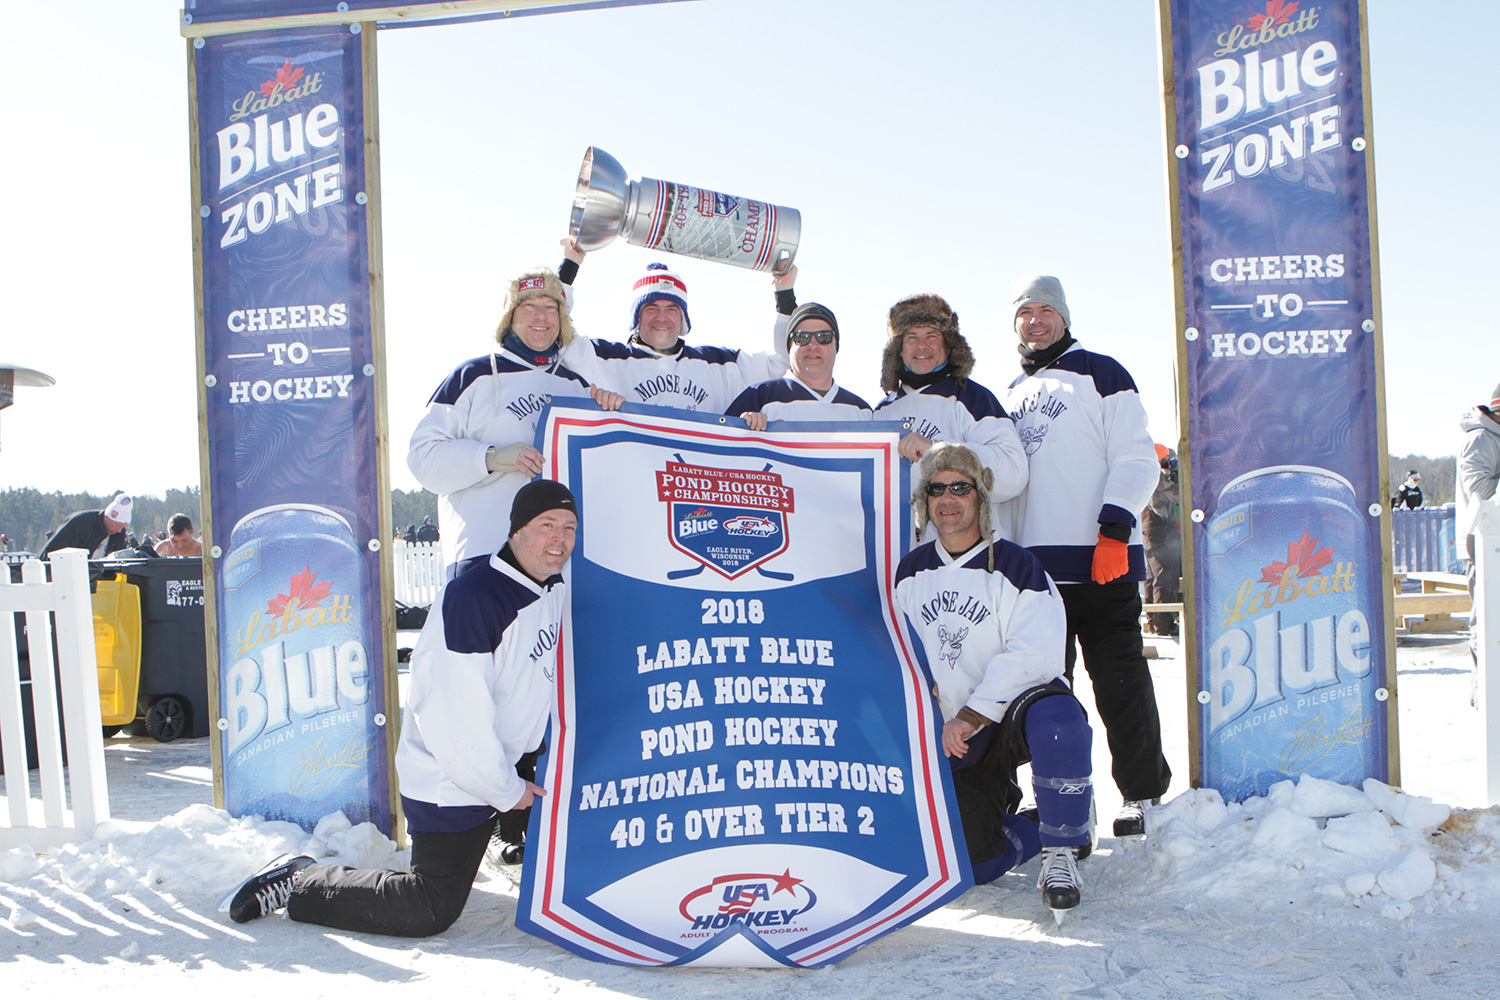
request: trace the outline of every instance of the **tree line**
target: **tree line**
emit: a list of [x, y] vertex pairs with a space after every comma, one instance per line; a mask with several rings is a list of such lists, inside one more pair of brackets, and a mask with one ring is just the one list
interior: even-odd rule
[[[54, 530], [76, 511], [103, 509], [118, 491], [100, 495], [89, 493], [43, 493], [35, 489], [23, 487], [0, 490], [0, 534], [9, 535], [9, 551], [41, 551], [49, 531]], [[130, 529], [140, 538], [145, 533], [167, 532], [171, 516], [184, 513], [193, 521], [195, 534], [201, 533], [202, 519], [200, 489], [195, 485], [179, 489], [167, 489], [163, 495], [133, 494], [134, 507]], [[426, 490], [407, 491], [392, 490], [392, 524], [403, 530], [410, 524], [420, 525], [424, 517], [437, 515], [436, 495]]]
[[[0, 532], [10, 537], [10, 551], [41, 551], [49, 530], [54, 530], [69, 516], [76, 511], [102, 509], [115, 494], [44, 492], [24, 487], [0, 490]], [[162, 497], [136, 493], [131, 529], [137, 533], [166, 531], [172, 514], [183, 513], [193, 520], [196, 533], [202, 530], [200, 487], [188, 485], [180, 489], [167, 489]], [[1388, 456], [1391, 494], [1414, 468], [1421, 475], [1425, 506], [1432, 507], [1455, 501], [1455, 456], [1431, 457], [1419, 455], [1400, 456]], [[402, 532], [410, 525], [420, 525], [428, 515], [437, 520], [436, 494], [425, 490], [392, 490], [392, 526]]]

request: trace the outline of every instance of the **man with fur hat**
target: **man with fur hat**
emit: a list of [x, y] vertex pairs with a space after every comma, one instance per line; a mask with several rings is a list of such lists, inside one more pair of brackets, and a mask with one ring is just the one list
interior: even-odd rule
[[564, 287], [551, 270], [537, 268], [511, 281], [495, 337], [500, 350], [462, 363], [438, 388], [412, 435], [407, 458], [408, 466], [422, 486], [438, 495], [442, 548], [450, 577], [467, 561], [488, 557], [504, 543], [505, 512], [521, 487], [543, 470], [543, 455], [532, 446], [538, 415], [553, 396], [591, 397], [607, 409], [619, 408], [621, 397], [590, 386], [586, 379], [563, 365], [559, 355], [574, 339]]
[[518, 490], [510, 507], [509, 536], [485, 561], [447, 583], [413, 650], [396, 764], [411, 847], [411, 871], [360, 870], [287, 855], [276, 859], [242, 885], [229, 902], [230, 917], [241, 924], [285, 907], [291, 919], [345, 930], [420, 938], [444, 932], [460, 916], [497, 824], [524, 832], [527, 810], [546, 791], [532, 780], [555, 693], [556, 642], [565, 608], [566, 584], [560, 574], [573, 550], [578, 521], [577, 502], [566, 486], [552, 480], [536, 480]]
[[1070, 313], [1058, 278], [1033, 273], [1021, 279], [1012, 295], [1023, 373], [1003, 397], [1030, 461], [1028, 490], [1010, 505], [1015, 540], [1035, 553], [1058, 586], [1067, 610], [1066, 662], [1071, 679], [1077, 638], [1111, 750], [1113, 776], [1126, 804], [1114, 827], [1115, 836], [1144, 834], [1143, 807], [1167, 792], [1172, 774], [1163, 754], [1158, 709], [1140, 630], [1145, 559], [1139, 518], [1159, 482], [1160, 469], [1139, 394], [1129, 373], [1113, 358], [1082, 349], [1070, 332]]
[[[627, 343], [577, 337], [564, 351], [564, 363], [600, 387], [622, 394], [626, 401], [717, 414], [746, 386], [784, 375], [788, 368], [788, 358], [781, 344], [787, 318], [778, 311], [771, 352], [755, 353], [730, 348], [688, 345], [683, 337], [692, 329], [686, 281], [663, 263], [651, 263], [634, 283], [631, 327]], [[558, 275], [569, 289], [585, 256], [571, 236], [561, 241], [565, 258]], [[796, 274], [793, 267], [786, 274], [774, 276], [779, 303], [789, 294]]]
[[101, 559], [110, 554], [128, 547], [125, 529], [130, 525], [133, 508], [133, 498], [119, 492], [104, 509], [75, 512], [56, 529], [41, 552], [41, 558], [47, 559], [55, 551], [66, 548], [80, 548], [88, 552], [91, 559]]
[[[911, 504], [920, 531], [931, 522], [938, 537], [917, 547], [900, 562], [896, 576], [895, 598], [923, 643], [944, 723], [942, 745], [954, 772], [954, 784], [976, 883], [988, 882], [1040, 852], [1043, 856], [1040, 885], [1046, 905], [1058, 912], [1077, 905], [1081, 894], [1075, 852], [1090, 843], [1091, 728], [1065, 680], [1062, 650], [1067, 616], [1057, 589], [1034, 554], [1007, 540], [993, 538], [989, 497], [994, 475], [967, 446], [942, 442], [925, 452]], [[1015, 814], [1021, 794], [1015, 782], [1016, 768], [1031, 760], [1037, 817]]]
[[789, 320], [786, 346], [790, 354], [791, 372], [784, 378], [769, 380], [747, 388], [734, 399], [724, 412], [728, 415], [741, 417], [755, 430], [764, 430], [770, 420], [815, 421], [854, 421], [871, 419], [871, 408], [863, 399], [836, 384], [833, 375], [839, 344], [838, 320], [828, 308], [818, 303], [806, 303], [795, 310]]
[[996, 505], [1015, 497], [1025, 488], [1028, 476], [1028, 461], [1012, 420], [992, 392], [969, 378], [974, 365], [973, 353], [959, 329], [958, 316], [943, 298], [930, 293], [906, 297], [890, 308], [888, 319], [889, 338], [882, 358], [881, 387], [888, 395], [875, 407], [875, 419], [911, 419], [913, 427], [899, 442], [900, 455], [916, 464], [938, 442], [961, 443], [973, 450], [997, 478], [990, 496]]

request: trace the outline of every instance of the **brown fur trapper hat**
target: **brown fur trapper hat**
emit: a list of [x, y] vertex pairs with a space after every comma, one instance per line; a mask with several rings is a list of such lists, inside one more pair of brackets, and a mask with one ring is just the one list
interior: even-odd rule
[[975, 366], [973, 352], [960, 332], [958, 316], [943, 297], [928, 293], [906, 297], [890, 308], [888, 320], [889, 339], [882, 358], [881, 387], [884, 392], [894, 392], [898, 386], [903, 366], [901, 354], [903, 337], [914, 326], [930, 326], [943, 334], [948, 356], [948, 370], [961, 388]]
[[555, 272], [546, 268], [537, 268], [525, 272], [510, 282], [507, 290], [502, 317], [496, 329], [495, 340], [500, 343], [510, 330], [516, 306], [528, 299], [539, 296], [551, 297], [558, 304], [560, 316], [559, 348], [566, 348], [575, 337], [570, 317], [570, 301], [569, 288], [562, 283]]
[[920, 463], [920, 475], [911, 498], [914, 523], [917, 537], [921, 537], [928, 525], [928, 508], [926, 488], [938, 473], [948, 470], [959, 473], [976, 482], [979, 503], [978, 516], [981, 535], [987, 544], [993, 544], [993, 530], [991, 514], [991, 494], [994, 476], [991, 470], [983, 466], [975, 453], [963, 445], [947, 443], [938, 443], [928, 450]]

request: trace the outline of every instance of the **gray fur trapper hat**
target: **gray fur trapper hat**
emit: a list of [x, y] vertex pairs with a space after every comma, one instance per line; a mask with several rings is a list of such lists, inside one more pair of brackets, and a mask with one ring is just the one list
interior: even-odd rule
[[988, 546], [993, 544], [993, 533], [991, 499], [994, 477], [991, 470], [983, 466], [978, 457], [971, 449], [959, 444], [940, 442], [927, 451], [920, 464], [920, 475], [911, 498], [914, 524], [917, 536], [921, 537], [928, 525], [928, 498], [925, 490], [938, 473], [945, 471], [957, 472], [969, 478], [976, 484], [979, 503], [978, 520], [981, 535]]
[[958, 386], [962, 387], [972, 371], [974, 364], [973, 352], [960, 331], [958, 315], [944, 298], [935, 294], [925, 293], [905, 297], [890, 308], [888, 316], [888, 339], [882, 358], [881, 387], [884, 392], [895, 392], [903, 369], [902, 348], [904, 335], [915, 326], [928, 326], [943, 334], [949, 370]]

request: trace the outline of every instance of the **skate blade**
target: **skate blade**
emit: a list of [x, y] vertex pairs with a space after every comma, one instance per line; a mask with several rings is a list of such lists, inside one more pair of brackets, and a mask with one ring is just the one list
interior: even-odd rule
[[1071, 913], [1071, 908], [1063, 909], [1055, 909], [1049, 908], [1053, 918], [1056, 927], [1062, 927], [1068, 914]]

